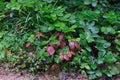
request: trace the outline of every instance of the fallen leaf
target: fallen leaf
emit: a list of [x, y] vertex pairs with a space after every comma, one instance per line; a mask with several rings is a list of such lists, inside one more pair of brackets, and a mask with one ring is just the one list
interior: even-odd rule
[[61, 34], [60, 33], [56, 31], [53, 35], [57, 37]]
[[53, 64], [50, 68], [51, 71], [54, 71], [58, 69], [58, 65], [57, 64]]
[[38, 32], [35, 34], [35, 38], [41, 37], [40, 36], [45, 38], [45, 36], [42, 32]]
[[76, 40], [75, 43], [75, 47], [79, 50], [81, 50], [81, 48], [78, 42]]
[[12, 53], [8, 50], [9, 49], [5, 47], [3, 48], [4, 50], [7, 54], [11, 54]]

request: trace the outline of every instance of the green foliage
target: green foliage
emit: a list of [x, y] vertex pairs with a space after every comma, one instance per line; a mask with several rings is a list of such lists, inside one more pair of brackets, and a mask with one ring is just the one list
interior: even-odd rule
[[[93, 79], [101, 76], [105, 74], [110, 77], [120, 73], [119, 68], [120, 70], [120, 60], [119, 56], [120, 50], [120, 12], [113, 8], [116, 5], [112, 5], [106, 0], [98, 1], [100, 0], [21, 0], [15, 1], [17, 0], [11, 0], [11, 2], [6, 2], [0, 1], [0, 62], [9, 62], [13, 68], [17, 66], [17, 69], [27, 69], [32, 72], [39, 70], [42, 71], [49, 69], [52, 64], [58, 64], [61, 66], [61, 70], [66, 71], [78, 71], [83, 74], [89, 74], [89, 79]], [[118, 5], [117, 10], [120, 6]], [[72, 54], [71, 58], [70, 52]], [[64, 56], [64, 59], [61, 57]], [[52, 49], [52, 51], [48, 49]], [[71, 46], [70, 41], [72, 44]], [[68, 56], [69, 53], [69, 58]]]

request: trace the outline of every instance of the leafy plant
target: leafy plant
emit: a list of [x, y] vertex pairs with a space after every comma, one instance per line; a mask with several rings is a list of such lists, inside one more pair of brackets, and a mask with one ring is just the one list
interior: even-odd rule
[[[120, 73], [119, 70], [120, 69], [119, 65], [120, 41], [119, 39], [120, 35], [119, 31], [120, 27], [120, 16], [119, 11], [114, 8], [115, 5], [111, 5], [107, 0], [98, 1], [100, 0], [43, 0], [21, 0], [15, 1], [17, 0], [11, 0], [11, 2], [0, 1], [0, 62], [6, 62], [10, 63], [11, 67], [14, 68], [16, 67], [16, 70], [23, 69], [28, 69], [28, 71], [34, 72], [41, 71], [45, 71], [49, 69], [53, 64], [59, 64], [62, 71], [76, 71], [76, 70], [82, 74], [86, 74], [89, 75], [89, 79], [94, 79], [101, 76], [105, 74], [110, 77]], [[119, 10], [119, 4], [117, 8]]]

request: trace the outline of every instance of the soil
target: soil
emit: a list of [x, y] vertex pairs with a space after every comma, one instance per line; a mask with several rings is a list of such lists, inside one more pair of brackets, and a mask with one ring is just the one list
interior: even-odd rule
[[[87, 76], [85, 75], [83, 75], [76, 73], [73, 72], [65, 73], [58, 72], [54, 74], [50, 72], [45, 72], [38, 75], [34, 75], [30, 73], [25, 72], [27, 71], [22, 71], [16, 72], [18, 73], [8, 70], [10, 71], [3, 69], [1, 66], [0, 69], [0, 80], [88, 80]], [[104, 75], [101, 77], [97, 79], [94, 80], [120, 80], [120, 74], [115, 76], [114, 76], [111, 78], [108, 77]]]
[[1, 66], [0, 68], [0, 80], [88, 80], [87, 77], [87, 76], [75, 73], [63, 73], [59, 72], [55, 74], [49, 73], [47, 72], [39, 75], [35, 75], [37, 76], [30, 74], [32, 73], [28, 73], [25, 71], [21, 71], [17, 73], [15, 72], [10, 71], [6, 70], [8, 71], [4, 70]]

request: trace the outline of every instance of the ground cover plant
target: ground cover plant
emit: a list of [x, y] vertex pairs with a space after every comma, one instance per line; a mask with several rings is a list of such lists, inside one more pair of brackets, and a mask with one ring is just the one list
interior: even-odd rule
[[59, 66], [61, 71], [76, 71], [82, 74], [88, 75], [89, 79], [93, 79], [103, 76], [101, 75], [106, 75], [110, 77], [120, 73], [120, 16], [120, 2], [117, 0], [60, 0], [10, 0], [12, 1], [6, 0], [7, 1], [2, 0], [4, 1], [0, 1], [0, 63], [7, 63], [10, 65], [9, 68], [15, 68], [15, 70], [26, 69], [31, 72], [36, 72], [49, 70], [51, 66], [55, 64]]

